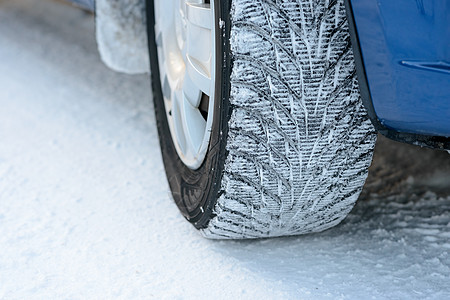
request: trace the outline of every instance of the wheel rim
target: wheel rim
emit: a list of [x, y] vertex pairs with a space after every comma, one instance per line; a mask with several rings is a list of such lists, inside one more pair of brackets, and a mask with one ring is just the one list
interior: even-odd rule
[[161, 82], [163, 94], [165, 109], [172, 140], [180, 158], [186, 166], [192, 169], [197, 169], [204, 161], [208, 148], [214, 112], [215, 54], [215, 39], [214, 4], [207, 0], [155, 0], [155, 33]]

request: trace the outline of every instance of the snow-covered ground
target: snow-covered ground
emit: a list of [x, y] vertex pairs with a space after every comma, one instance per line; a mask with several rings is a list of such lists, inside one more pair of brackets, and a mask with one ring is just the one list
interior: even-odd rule
[[202, 238], [180, 215], [170, 197], [161, 161], [147, 76], [126, 76], [109, 71], [99, 60], [94, 37], [94, 17], [62, 3], [49, 0], [0, 0], [0, 299], [49, 299], [53, 298], [100, 299], [122, 298], [187, 299], [197, 298], [240, 299], [450, 299], [450, 155], [382, 140], [378, 147], [368, 184], [354, 210], [341, 225], [324, 233], [298, 237], [253, 241], [212, 241]]

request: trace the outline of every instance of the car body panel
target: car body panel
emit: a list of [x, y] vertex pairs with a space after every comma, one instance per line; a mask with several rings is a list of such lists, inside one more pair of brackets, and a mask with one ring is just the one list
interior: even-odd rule
[[365, 71], [374, 108], [379, 121], [388, 128], [396, 131], [436, 136], [450, 136], [450, 0], [414, 0], [351, 0]]
[[67, 0], [85, 9], [92, 11], [94, 11], [95, 7], [95, 1], [93, 0]]

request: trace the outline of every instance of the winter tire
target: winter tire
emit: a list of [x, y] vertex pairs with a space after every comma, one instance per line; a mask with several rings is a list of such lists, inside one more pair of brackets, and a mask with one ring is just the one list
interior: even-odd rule
[[172, 195], [182, 214], [207, 238], [255, 238], [302, 234], [321, 231], [336, 225], [349, 213], [358, 197], [365, 181], [372, 156], [376, 135], [361, 101], [343, 0], [306, 1], [242, 0], [225, 1], [147, 0], [147, 13], [152, 85], [157, 123], [163, 159]]

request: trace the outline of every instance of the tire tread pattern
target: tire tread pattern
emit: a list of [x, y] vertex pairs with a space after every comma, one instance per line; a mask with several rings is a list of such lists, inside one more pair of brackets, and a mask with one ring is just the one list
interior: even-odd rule
[[360, 98], [344, 5], [342, 0], [233, 0], [231, 15], [231, 48], [233, 60], [230, 100], [232, 111], [228, 126], [227, 153], [220, 195], [214, 207], [213, 217], [202, 232], [207, 238], [257, 238], [301, 234], [321, 231], [336, 225], [350, 212], [364, 184], [372, 157], [376, 135]]

